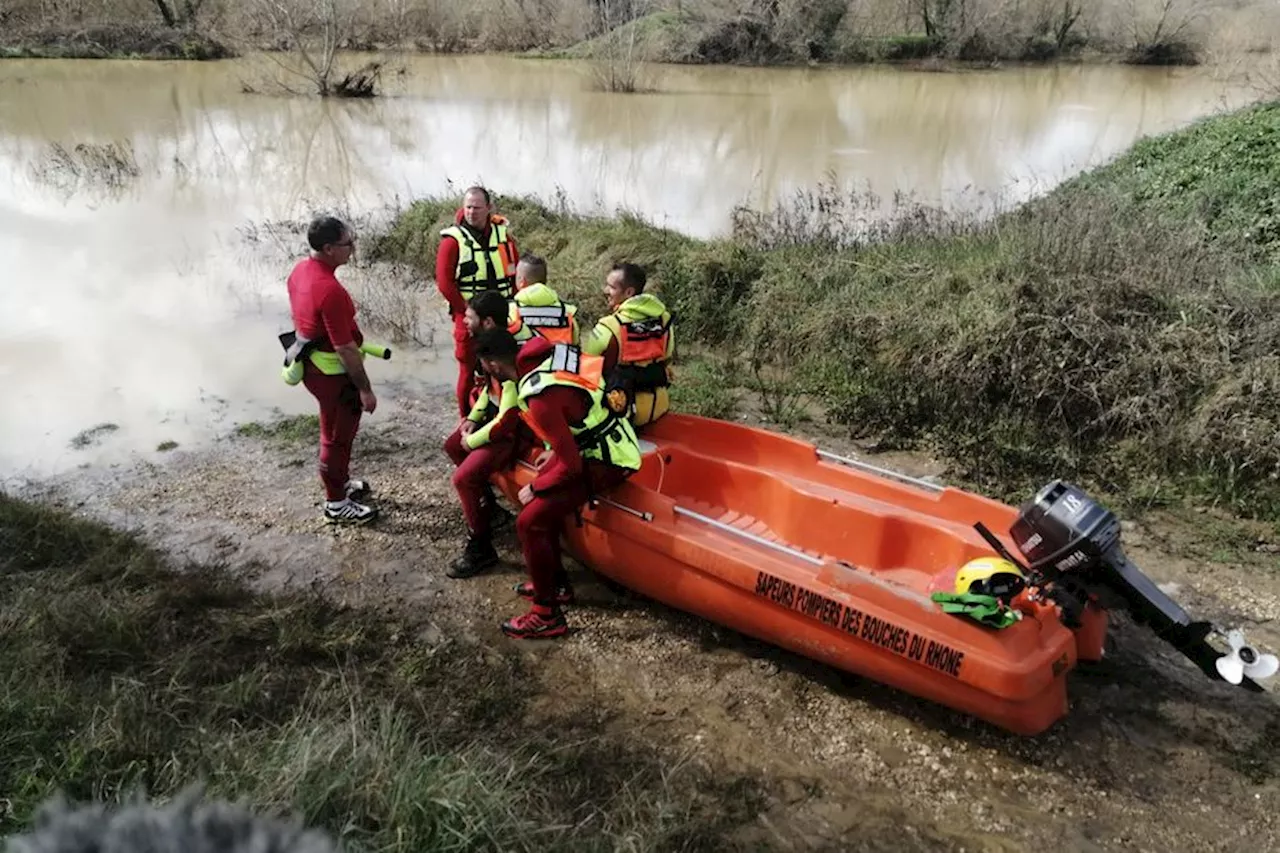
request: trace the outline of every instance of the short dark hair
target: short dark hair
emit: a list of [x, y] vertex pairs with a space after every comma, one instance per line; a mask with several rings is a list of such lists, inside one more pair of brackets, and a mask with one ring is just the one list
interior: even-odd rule
[[502, 293], [496, 290], [484, 290], [472, 297], [469, 301], [469, 306], [481, 319], [490, 318], [501, 327], [505, 328], [508, 319], [509, 309], [509, 303]]
[[643, 267], [634, 263], [620, 262], [613, 265], [611, 272], [621, 272], [622, 283], [624, 287], [634, 289], [636, 294], [644, 293], [647, 281], [647, 275]]
[[474, 192], [482, 194], [487, 205], [493, 203], [489, 192], [485, 187], [478, 185], [474, 185], [466, 189], [463, 196], [464, 198], [468, 195]]
[[475, 351], [478, 358], [498, 361], [510, 364], [514, 364], [519, 345], [513, 335], [505, 328], [496, 328], [482, 331], [476, 339]]
[[326, 245], [337, 243], [341, 241], [342, 236], [348, 229], [344, 222], [332, 216], [322, 216], [314, 219], [310, 224], [307, 234], [308, 243], [313, 250], [322, 251]]
[[540, 256], [530, 253], [520, 257], [518, 266], [525, 266], [529, 269], [527, 279], [534, 283], [546, 283], [548, 269], [546, 260]]

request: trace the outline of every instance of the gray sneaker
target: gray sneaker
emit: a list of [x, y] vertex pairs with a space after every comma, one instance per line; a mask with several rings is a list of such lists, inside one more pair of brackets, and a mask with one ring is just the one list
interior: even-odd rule
[[324, 515], [327, 522], [331, 524], [362, 524], [371, 521], [377, 517], [378, 513], [376, 509], [357, 502], [350, 498], [339, 501], [326, 501], [324, 508]]

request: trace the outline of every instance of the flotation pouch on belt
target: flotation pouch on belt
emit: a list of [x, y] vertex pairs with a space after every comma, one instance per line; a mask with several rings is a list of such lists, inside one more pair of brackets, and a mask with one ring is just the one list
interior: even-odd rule
[[[288, 385], [296, 385], [302, 380], [305, 362], [309, 360], [316, 364], [317, 368], [328, 374], [344, 373], [345, 369], [339, 356], [334, 352], [321, 351], [317, 348], [326, 342], [322, 340], [311, 340], [299, 337], [294, 329], [278, 335], [278, 339], [285, 350], [282, 378]], [[391, 348], [377, 344], [366, 342], [359, 347], [362, 354], [386, 360], [391, 359]]]

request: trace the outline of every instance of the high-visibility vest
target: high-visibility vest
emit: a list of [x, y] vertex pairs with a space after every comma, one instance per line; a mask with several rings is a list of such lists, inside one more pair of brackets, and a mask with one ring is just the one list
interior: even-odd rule
[[537, 334], [556, 344], [576, 345], [576, 306], [558, 300], [552, 305], [522, 305], [519, 301], [519, 292], [510, 307], [508, 331], [522, 344]]
[[439, 234], [455, 238], [459, 248], [458, 262], [455, 268], [455, 280], [464, 299], [468, 300], [480, 292], [491, 289], [497, 290], [510, 300], [514, 293], [515, 269], [517, 255], [514, 242], [508, 232], [507, 220], [502, 216], [492, 215], [490, 223], [487, 246], [482, 246], [470, 229], [455, 225], [443, 229]]
[[602, 381], [603, 357], [582, 354], [577, 347], [562, 344], [555, 346], [550, 356], [536, 368], [521, 378], [518, 388], [518, 400], [522, 418], [539, 439], [549, 444], [549, 438], [530, 414], [528, 400], [549, 388], [558, 386], [574, 388], [587, 394], [590, 400], [590, 408], [582, 423], [568, 425], [584, 459], [592, 459], [626, 469], [639, 470], [642, 460], [637, 437], [630, 423], [604, 405]]

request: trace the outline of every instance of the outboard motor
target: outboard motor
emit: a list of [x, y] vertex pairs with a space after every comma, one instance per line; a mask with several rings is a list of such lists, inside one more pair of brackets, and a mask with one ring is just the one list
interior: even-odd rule
[[1280, 663], [1273, 655], [1262, 655], [1245, 643], [1239, 630], [1230, 632], [1231, 653], [1224, 655], [1205, 640], [1212, 633], [1227, 635], [1207, 622], [1195, 621], [1127, 558], [1120, 544], [1121, 526], [1116, 516], [1073, 485], [1057, 480], [1042, 488], [1032, 500], [1022, 506], [1010, 530], [1011, 538], [1028, 563], [1031, 576], [1064, 611], [1064, 621], [1072, 621], [1091, 597], [1121, 605], [1137, 623], [1145, 625], [1195, 663], [1211, 678], [1226, 680], [1255, 691], [1263, 690], [1250, 677], [1273, 676]]

